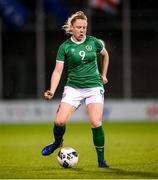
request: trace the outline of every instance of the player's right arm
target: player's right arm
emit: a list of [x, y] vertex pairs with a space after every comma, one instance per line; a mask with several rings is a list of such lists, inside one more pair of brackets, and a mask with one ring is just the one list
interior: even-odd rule
[[51, 77], [51, 81], [50, 90], [45, 91], [44, 94], [45, 99], [49, 100], [52, 99], [58, 86], [63, 70], [64, 66], [64, 63], [59, 61], [56, 61], [55, 69], [54, 70]]

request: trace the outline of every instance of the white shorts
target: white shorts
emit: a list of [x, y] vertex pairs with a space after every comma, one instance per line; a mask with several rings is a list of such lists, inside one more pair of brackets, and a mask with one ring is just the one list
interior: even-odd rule
[[76, 88], [78, 89], [69, 86], [65, 86], [63, 94], [61, 101], [61, 102], [65, 102], [72, 105], [73, 106], [77, 108], [81, 105], [82, 102], [85, 102], [86, 104], [87, 105], [91, 103], [99, 103], [103, 104], [104, 102], [104, 89], [102, 87], [86, 88]]

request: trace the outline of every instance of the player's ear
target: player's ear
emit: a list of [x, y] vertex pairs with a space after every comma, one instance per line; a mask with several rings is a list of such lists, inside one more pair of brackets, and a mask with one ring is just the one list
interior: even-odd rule
[[73, 26], [71, 24], [70, 26], [70, 34], [72, 34], [73, 30]]

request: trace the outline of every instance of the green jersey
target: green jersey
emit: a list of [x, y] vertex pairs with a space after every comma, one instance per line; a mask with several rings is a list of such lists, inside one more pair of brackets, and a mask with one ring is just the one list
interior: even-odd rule
[[99, 72], [98, 68], [97, 59], [97, 53], [99, 53], [103, 50], [104, 46], [104, 45], [101, 40], [98, 39], [92, 36], [87, 36], [83, 42], [81, 43], [77, 43], [75, 42], [70, 38], [60, 45], [59, 50], [58, 49], [56, 60], [59, 61], [66, 62], [67, 60], [68, 68], [68, 77], [66, 85], [71, 87], [78, 88], [87, 88], [98, 87], [103, 86], [101, 75]]

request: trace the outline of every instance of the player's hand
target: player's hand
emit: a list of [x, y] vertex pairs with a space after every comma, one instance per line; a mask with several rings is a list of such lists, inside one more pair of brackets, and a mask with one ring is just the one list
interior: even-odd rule
[[108, 82], [108, 80], [106, 76], [102, 76], [102, 78], [103, 84], [107, 84]]
[[49, 90], [48, 90], [44, 92], [44, 96], [46, 100], [51, 100], [53, 98], [54, 94]]

